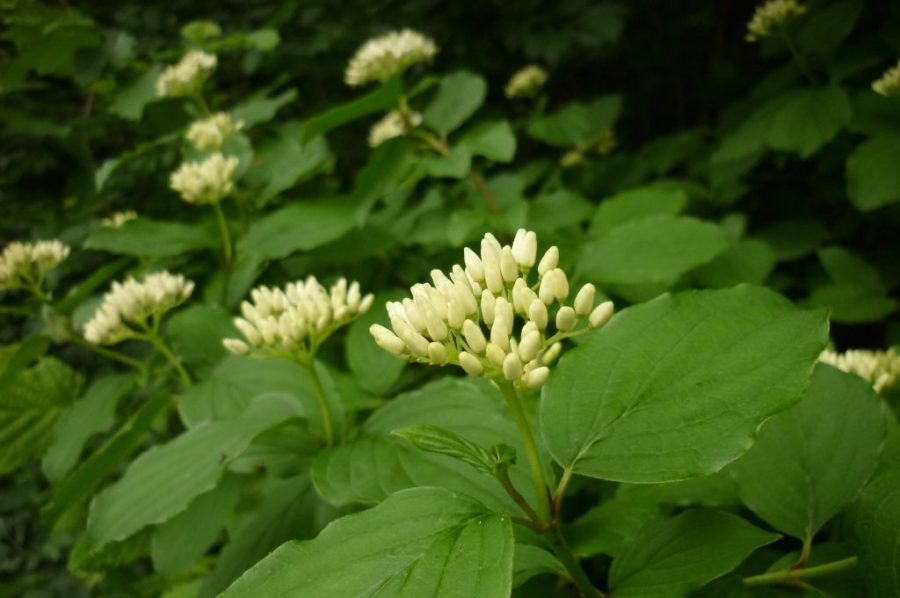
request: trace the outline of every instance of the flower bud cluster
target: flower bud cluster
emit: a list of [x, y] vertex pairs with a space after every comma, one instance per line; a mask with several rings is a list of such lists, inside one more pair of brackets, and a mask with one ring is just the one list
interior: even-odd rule
[[371, 127], [368, 138], [368, 143], [370, 147], [375, 148], [390, 139], [404, 135], [422, 123], [423, 118], [421, 114], [417, 112], [413, 112], [407, 115], [399, 110], [393, 110], [388, 113]]
[[219, 201], [231, 193], [234, 189], [233, 177], [239, 163], [238, 158], [233, 156], [227, 157], [220, 153], [214, 153], [201, 162], [184, 162], [170, 177], [170, 187], [181, 195], [184, 201], [194, 204], [211, 204]]
[[131, 338], [141, 337], [155, 328], [164, 314], [185, 302], [193, 291], [194, 283], [177, 274], [164, 271], [148, 275], [140, 282], [133, 278], [129, 278], [123, 283], [113, 282], [111, 290], [105, 294], [101, 305], [84, 327], [83, 332], [85, 339], [93, 344], [110, 345]]
[[887, 97], [895, 95], [900, 95], [900, 60], [898, 64], [890, 68], [883, 73], [881, 77], [872, 83], [872, 89], [877, 93], [883, 96]]
[[519, 229], [511, 246], [502, 245], [490, 232], [482, 239], [480, 255], [468, 248], [464, 250], [465, 267], [454, 265], [449, 276], [438, 270], [431, 271], [432, 284], [420, 283], [411, 287], [412, 297], [385, 305], [391, 321], [391, 329], [375, 324], [369, 329], [377, 344], [387, 351], [410, 361], [440, 365], [457, 364], [469, 375], [503, 378], [523, 387], [539, 389], [548, 379], [550, 365], [559, 357], [562, 340], [603, 326], [613, 314], [613, 304], [608, 301], [595, 306], [595, 287], [587, 283], [577, 292], [571, 304], [565, 303], [570, 295], [569, 281], [564, 271], [558, 267], [559, 253], [556, 246], [549, 248], [537, 264], [537, 280], [530, 284], [529, 275], [536, 263], [537, 242], [535, 233]]
[[217, 56], [198, 50], [192, 50], [183, 56], [178, 64], [167, 67], [157, 80], [156, 89], [158, 97], [182, 97], [198, 94], [203, 84], [214, 71], [217, 65]]
[[126, 222], [137, 218], [138, 216], [136, 212], [132, 210], [128, 210], [117, 212], [108, 217], [101, 220], [101, 225], [108, 228], [119, 228]]
[[312, 358], [323, 341], [335, 331], [368, 311], [374, 299], [372, 294], [362, 295], [358, 283], [341, 278], [329, 290], [322, 286], [315, 277], [310, 276], [306, 280], [290, 283], [283, 289], [260, 286], [251, 292], [252, 302], [244, 301], [241, 306], [242, 316], [233, 321], [246, 340], [227, 338], [222, 343], [230, 353], [241, 355], [250, 353], [266, 356], [295, 357], [304, 360]]
[[505, 88], [505, 96], [510, 99], [529, 97], [535, 95], [540, 88], [544, 85], [548, 77], [547, 71], [541, 67], [536, 65], [528, 65], [512, 75]]
[[213, 151], [221, 149], [225, 139], [230, 135], [242, 129], [244, 125], [243, 121], [235, 120], [228, 113], [220, 112], [207, 118], [193, 122], [187, 131], [186, 138], [195, 148], [202, 151]]
[[855, 350], [848, 350], [842, 353], [827, 349], [819, 355], [819, 361], [835, 367], [845, 372], [856, 375], [870, 382], [878, 392], [893, 385], [900, 377], [900, 357], [894, 348], [887, 351]]
[[751, 43], [774, 34], [792, 19], [805, 14], [807, 8], [796, 0], [769, 0], [763, 4], [756, 7], [754, 14], [747, 26], [747, 33], [745, 39]]
[[400, 31], [395, 31], [380, 37], [371, 39], [361, 46], [350, 61], [345, 73], [345, 82], [351, 86], [358, 86], [374, 81], [382, 82], [404, 71], [413, 64], [424, 61], [430, 61], [438, 51], [436, 44], [430, 39], [415, 31], [407, 29]]
[[50, 241], [39, 241], [31, 243], [13, 242], [6, 246], [0, 257], [0, 290], [8, 290], [35, 287], [39, 288], [47, 272], [65, 259], [69, 254], [71, 248], [57, 240]]

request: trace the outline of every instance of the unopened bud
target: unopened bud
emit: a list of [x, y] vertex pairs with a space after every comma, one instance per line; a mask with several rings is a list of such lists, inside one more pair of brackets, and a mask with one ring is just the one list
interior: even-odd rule
[[482, 293], [481, 298], [481, 307], [482, 317], [486, 325], [489, 326], [493, 325], [495, 311], [496, 297], [489, 290], [485, 289]]
[[464, 261], [466, 265], [466, 269], [472, 278], [476, 281], [483, 282], [485, 275], [484, 266], [481, 259], [474, 251], [469, 248], [464, 248]]
[[446, 348], [442, 343], [436, 342], [431, 342], [428, 347], [428, 354], [430, 362], [436, 365], [444, 365], [447, 361], [447, 355]]
[[462, 331], [470, 350], [476, 353], [481, 353], [485, 350], [487, 342], [481, 327], [471, 320], [466, 320], [463, 324]]
[[519, 274], [517, 263], [509, 246], [504, 246], [501, 252], [500, 259], [500, 269], [502, 278], [505, 283], [512, 283], [517, 279]]
[[549, 376], [550, 371], [548, 367], [544, 366], [533, 369], [526, 374], [524, 380], [526, 386], [531, 389], [535, 390], [541, 388], [546, 382]]
[[533, 322], [542, 330], [546, 328], [549, 318], [547, 307], [541, 299], [537, 298], [531, 302], [528, 311], [528, 316], [531, 322]]
[[556, 342], [547, 349], [544, 353], [541, 360], [544, 365], [550, 365], [556, 361], [561, 353], [562, 348], [562, 344], [560, 342]]
[[518, 229], [512, 247], [512, 253], [515, 260], [519, 266], [526, 269], [530, 268], [534, 265], [536, 257], [537, 245], [536, 233], [522, 229]]
[[505, 358], [503, 362], [502, 368], [504, 376], [507, 380], [514, 381], [521, 377], [523, 373], [523, 365], [517, 353], [509, 353]]
[[392, 331], [381, 325], [373, 324], [369, 329], [375, 341], [380, 347], [397, 356], [402, 356], [406, 348], [406, 344], [396, 335]]
[[573, 328], [577, 319], [575, 311], [571, 306], [563, 306], [558, 310], [556, 318], [556, 328], [562, 332], [567, 332]]
[[552, 276], [552, 280], [554, 296], [561, 302], [565, 300], [569, 293], [569, 286], [567, 277], [564, 271], [560, 268], [556, 268], [547, 275]]
[[538, 273], [542, 276], [551, 270], [555, 269], [558, 265], [559, 259], [559, 249], [555, 246], [551, 246], [544, 254], [538, 266]]
[[574, 301], [574, 305], [575, 313], [579, 316], [587, 315], [592, 311], [596, 290], [593, 284], [587, 283], [578, 292]]
[[496, 367], [502, 367], [502, 365], [507, 353], [499, 346], [493, 343], [488, 343], [485, 352], [485, 354], [489, 362]]
[[531, 331], [530, 333], [524, 334], [518, 348], [519, 355], [522, 361], [526, 363], [532, 361], [537, 355], [541, 347], [541, 336], [539, 332], [535, 331]]
[[597, 306], [591, 313], [589, 317], [589, 322], [591, 327], [596, 328], [602, 327], [610, 319], [614, 312], [614, 305], [612, 301], [606, 301]]
[[459, 361], [461, 366], [469, 376], [478, 376], [482, 374], [484, 369], [480, 360], [476, 356], [464, 351], [459, 353]]
[[484, 262], [485, 272], [485, 283], [488, 290], [495, 294], [498, 294], [502, 292], [504, 287], [500, 264], [499, 260], [493, 260]]
[[235, 355], [246, 355], [249, 351], [249, 346], [244, 342], [238, 339], [232, 338], [224, 338], [223, 343], [224, 347], [231, 353]]
[[509, 351], [509, 326], [503, 317], [496, 317], [494, 323], [491, 328], [490, 339], [492, 343], [500, 347], [505, 351]]

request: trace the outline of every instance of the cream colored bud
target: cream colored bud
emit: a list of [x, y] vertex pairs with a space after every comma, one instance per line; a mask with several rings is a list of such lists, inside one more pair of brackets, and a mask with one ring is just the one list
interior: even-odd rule
[[543, 367], [539, 367], [532, 370], [527, 373], [524, 378], [525, 385], [529, 388], [535, 390], [541, 388], [546, 382], [549, 376], [550, 371], [548, 367], [544, 366]]
[[485, 350], [487, 342], [481, 327], [472, 320], [467, 320], [463, 323], [462, 330], [463, 334], [470, 350], [476, 353], [481, 353]]
[[488, 290], [495, 294], [498, 294], [502, 292], [504, 288], [503, 279], [499, 260], [497, 261], [492, 260], [490, 261], [485, 261], [485, 283]]
[[542, 276], [551, 270], [557, 268], [559, 260], [559, 249], [555, 246], [551, 246], [544, 254], [538, 266], [538, 273]]
[[481, 362], [477, 357], [465, 351], [459, 352], [459, 363], [468, 375], [473, 376], [478, 376], [482, 374], [484, 370], [483, 364]]
[[535, 298], [531, 303], [528, 309], [528, 314], [529, 320], [542, 330], [546, 328], [549, 318], [547, 307], [541, 299]]
[[513, 381], [521, 377], [523, 373], [523, 365], [517, 353], [509, 353], [504, 359], [502, 367], [504, 377], [508, 380]]
[[561, 302], [565, 300], [569, 293], [569, 285], [567, 277], [565, 273], [562, 269], [557, 268], [547, 275], [552, 275], [553, 290], [555, 298]]
[[507, 326], [507, 334], [512, 334], [513, 326], [515, 319], [514, 311], [511, 303], [503, 297], [498, 297], [495, 303], [494, 315], [495, 321], [499, 318], [503, 318]]
[[541, 332], [536, 323], [531, 321], [527, 321], [523, 326], [520, 333], [520, 337], [523, 338], [528, 334], [533, 331], [534, 332]]
[[448, 327], [442, 319], [438, 317], [434, 311], [429, 311], [426, 316], [426, 328], [429, 336], [434, 340], [442, 341], [442, 340], [446, 339], [449, 333]]
[[496, 297], [489, 290], [485, 289], [481, 296], [481, 307], [482, 317], [486, 325], [489, 326], [493, 325], [496, 302]]
[[233, 321], [235, 325], [245, 337], [251, 345], [258, 346], [262, 343], [262, 337], [256, 327], [246, 320], [242, 318], [237, 318]]
[[249, 351], [249, 346], [244, 342], [238, 339], [232, 338], [225, 338], [223, 341], [223, 346], [231, 353], [237, 355], [246, 355]]
[[546, 305], [552, 304], [555, 299], [554, 278], [553, 272], [556, 270], [552, 270], [541, 277], [538, 295], [539, 299]]
[[575, 313], [579, 316], [587, 315], [592, 311], [595, 298], [595, 294], [596, 290], [593, 284], [587, 283], [578, 292], [574, 301], [574, 305]]
[[523, 268], [529, 269], [534, 265], [536, 257], [537, 245], [536, 233], [531, 231], [526, 231], [523, 229], [519, 229], [514, 240], [512, 247], [512, 253], [518, 265]]
[[362, 314], [367, 313], [373, 304], [374, 300], [374, 296], [371, 292], [363, 297], [361, 301], [358, 306], [357, 313]]
[[495, 318], [494, 323], [491, 328], [490, 338], [491, 342], [504, 350], [504, 352], [509, 351], [509, 325], [501, 315]]
[[451, 329], [458, 330], [462, 328], [463, 324], [466, 320], [466, 313], [461, 302], [456, 299], [452, 299], [448, 304], [448, 324]]
[[517, 279], [519, 275], [517, 263], [513, 255], [512, 250], [509, 246], [504, 246], [501, 251], [500, 260], [500, 269], [502, 278], [505, 283], [512, 283]]
[[589, 317], [589, 322], [591, 327], [596, 328], [602, 327], [610, 319], [614, 312], [614, 305], [612, 301], [606, 301], [597, 306], [591, 313]]
[[406, 344], [396, 335], [392, 331], [381, 325], [373, 324], [369, 329], [375, 341], [380, 347], [397, 356], [402, 356], [406, 349]]
[[544, 353], [541, 361], [546, 365], [550, 365], [556, 361], [561, 354], [562, 346], [561, 342], [556, 342], [547, 349]]
[[485, 280], [485, 273], [484, 266], [479, 256], [474, 251], [469, 248], [464, 248], [464, 259], [466, 266], [466, 270], [475, 281], [482, 282]]
[[532, 331], [526, 334], [523, 334], [522, 339], [518, 347], [518, 352], [522, 361], [526, 363], [532, 361], [537, 355], [541, 347], [542, 340], [539, 332], [535, 331]]
[[485, 354], [489, 362], [496, 367], [502, 367], [502, 365], [507, 353], [501, 348], [495, 344], [489, 342], [486, 347]]
[[402, 301], [403, 310], [405, 313], [406, 318], [420, 333], [426, 331], [426, 321], [421, 311], [416, 303], [412, 300], [408, 298], [404, 298]]
[[529, 303], [525, 302], [523, 306], [523, 301], [527, 301], [527, 297], [523, 294], [524, 290], [528, 288], [525, 279], [520, 277], [516, 279], [511, 291], [512, 304], [516, 313], [526, 313]]
[[562, 332], [567, 332], [573, 328], [577, 319], [575, 311], [571, 306], [563, 306], [558, 310], [556, 318], [556, 328]]
[[447, 353], [446, 348], [442, 343], [436, 342], [431, 342], [428, 347], [428, 354], [430, 362], [436, 365], [444, 365], [447, 361]]
[[421, 357], [427, 357], [429, 341], [423, 336], [416, 332], [412, 326], [401, 321], [399, 326], [395, 324], [394, 327], [396, 333], [416, 356]]

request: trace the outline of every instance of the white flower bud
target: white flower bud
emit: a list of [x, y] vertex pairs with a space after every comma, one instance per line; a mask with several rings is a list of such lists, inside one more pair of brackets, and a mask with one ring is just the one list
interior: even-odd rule
[[610, 319], [614, 312], [614, 305], [612, 301], [606, 301], [597, 306], [591, 313], [589, 317], [589, 323], [592, 328], [597, 328], [601, 327]]
[[502, 292], [504, 288], [503, 279], [501, 272], [500, 264], [499, 260], [495, 261], [493, 260], [489, 261], [485, 260], [485, 282], [487, 289], [496, 295]]
[[429, 311], [426, 315], [426, 326], [428, 334], [433, 340], [441, 341], [447, 338], [449, 331], [447, 326], [443, 320], [438, 317], [434, 311]]
[[521, 377], [523, 373], [523, 366], [519, 356], [515, 353], [509, 353], [505, 358], [503, 362], [502, 368], [504, 376], [507, 380], [514, 381]]
[[518, 265], [523, 268], [529, 269], [534, 265], [536, 257], [537, 245], [536, 233], [519, 229], [516, 234], [512, 247], [512, 253]]
[[577, 319], [575, 311], [571, 306], [563, 306], [558, 310], [556, 318], [556, 328], [562, 332], [567, 332], [573, 328]]
[[536, 331], [531, 331], [528, 333], [522, 335], [522, 339], [518, 347], [518, 352], [522, 361], [526, 363], [532, 361], [537, 355], [541, 347], [542, 342], [540, 333]]
[[257, 346], [261, 344], [262, 338], [256, 327], [246, 320], [242, 318], [235, 318], [234, 323], [238, 329], [252, 345]]
[[554, 275], [551, 273], [555, 271], [552, 270], [541, 277], [538, 295], [540, 300], [546, 305], [552, 304], [555, 299], [554, 284]]
[[547, 307], [541, 299], [535, 298], [531, 303], [528, 309], [528, 314], [529, 320], [542, 330], [546, 328], [549, 318]]
[[485, 350], [487, 342], [481, 327], [471, 320], [466, 320], [463, 324], [462, 328], [463, 334], [470, 350], [476, 353], [481, 353]]
[[423, 336], [417, 333], [411, 325], [401, 321], [393, 326], [396, 333], [416, 356], [421, 357], [427, 357], [429, 341]]
[[509, 246], [504, 246], [501, 251], [500, 260], [500, 269], [502, 278], [505, 283], [512, 283], [519, 277], [518, 266]]
[[556, 342], [547, 349], [544, 353], [541, 360], [544, 365], [550, 365], [555, 362], [558, 358], [560, 354], [562, 349], [562, 345], [560, 342]]
[[383, 326], [374, 323], [369, 330], [378, 346], [397, 356], [403, 356], [406, 349], [406, 344], [390, 330]]
[[504, 350], [504, 352], [509, 351], [509, 326], [503, 317], [497, 316], [491, 328], [490, 338], [491, 342]]
[[478, 376], [482, 374], [484, 370], [483, 364], [481, 362], [477, 357], [465, 351], [459, 352], [459, 363], [468, 375], [473, 376]]
[[464, 248], [464, 260], [466, 265], [466, 269], [469, 274], [475, 281], [484, 282], [485, 278], [485, 273], [484, 266], [479, 256], [474, 251], [469, 248]]
[[551, 246], [544, 254], [538, 266], [538, 273], [542, 276], [551, 270], [557, 268], [559, 259], [559, 249], [555, 246]]
[[371, 292], [363, 297], [361, 301], [357, 310], [357, 314], [364, 314], [368, 312], [372, 305], [374, 301], [374, 296]]
[[569, 293], [569, 286], [567, 277], [565, 273], [562, 269], [557, 268], [547, 274], [552, 277], [553, 290], [555, 298], [561, 302], [565, 300]]
[[502, 367], [502, 365], [507, 353], [499, 346], [493, 343], [488, 343], [485, 352], [486, 357], [491, 364], [496, 367]]
[[514, 316], [514, 311], [511, 303], [510, 303], [503, 297], [498, 297], [495, 303], [494, 314], [495, 321], [500, 318], [503, 318], [507, 326], [507, 334], [511, 335], [513, 330]]
[[481, 307], [482, 317], [486, 325], [489, 326], [493, 325], [496, 302], [496, 298], [489, 290], [485, 289], [481, 296]]
[[536, 323], [532, 321], [527, 321], [523, 326], [520, 333], [520, 337], [523, 338], [532, 331], [537, 332], [541, 332]]
[[466, 314], [461, 302], [456, 299], [452, 299], [448, 304], [448, 324], [451, 329], [458, 330], [462, 328], [464, 321], [466, 321]]
[[426, 331], [426, 321], [421, 311], [416, 303], [412, 300], [408, 298], [403, 298], [402, 303], [406, 318], [416, 329], [420, 333]]
[[246, 355], [249, 351], [249, 346], [244, 342], [238, 339], [232, 338], [225, 338], [223, 341], [223, 345], [226, 350], [235, 355]]
[[574, 305], [575, 313], [579, 316], [587, 315], [592, 311], [596, 290], [593, 284], [587, 283], [578, 292], [574, 301]]
[[428, 354], [430, 362], [436, 365], [443, 365], [447, 363], [447, 353], [446, 348], [442, 343], [436, 342], [431, 342], [428, 347]]
[[546, 382], [549, 376], [550, 371], [549, 368], [544, 366], [545, 367], [539, 367], [532, 370], [527, 373], [524, 378], [525, 385], [529, 388], [535, 390], [541, 388]]

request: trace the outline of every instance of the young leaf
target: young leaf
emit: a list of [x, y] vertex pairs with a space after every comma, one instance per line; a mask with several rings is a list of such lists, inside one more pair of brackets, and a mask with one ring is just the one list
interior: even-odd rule
[[450, 431], [433, 425], [421, 424], [394, 430], [392, 434], [408, 440], [417, 448], [423, 451], [446, 455], [464, 462], [478, 470], [489, 475], [493, 474], [496, 468], [490, 453], [481, 447]]
[[854, 500], [874, 471], [885, 433], [879, 398], [869, 383], [854, 375], [820, 364], [815, 369], [811, 384], [804, 397], [798, 404], [765, 422], [754, 447], [731, 467], [731, 471], [739, 486], [741, 498], [751, 510], [776, 529], [808, 542], [824, 524]]
[[445, 136], [463, 124], [483, 103], [487, 92], [487, 84], [481, 76], [465, 71], [460, 71], [443, 77], [435, 97], [423, 113], [424, 122], [441, 136]]
[[376, 592], [385, 598], [405, 596], [506, 598], [511, 592], [514, 542], [511, 522], [507, 516], [489, 512], [477, 502], [443, 489], [426, 487], [407, 490], [393, 495], [373, 509], [344, 517], [332, 523], [314, 540], [284, 544], [236, 581], [222, 596], [226, 598], [303, 594], [323, 598], [371, 595]]
[[608, 480], [650, 483], [679, 480], [714, 473], [750, 449], [759, 424], [771, 415], [794, 404], [806, 387], [812, 366], [828, 339], [826, 313], [799, 310], [771, 290], [744, 285], [725, 290], [688, 292], [664, 296], [620, 312], [607, 326], [590, 336], [581, 346], [565, 353], [545, 389], [541, 407], [542, 429], [548, 448], [559, 463], [581, 474]]
[[900, 470], [895, 467], [882, 472], [872, 480], [862, 493], [856, 510], [855, 533], [860, 567], [870, 596], [874, 598], [887, 598], [895, 596], [900, 585]]
[[609, 581], [612, 598], [684, 598], [708, 582], [734, 569], [753, 551], [778, 539], [778, 535], [764, 531], [731, 514], [712, 510], [689, 510], [674, 517], [661, 519], [647, 525], [625, 548], [622, 554], [613, 561]]

